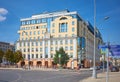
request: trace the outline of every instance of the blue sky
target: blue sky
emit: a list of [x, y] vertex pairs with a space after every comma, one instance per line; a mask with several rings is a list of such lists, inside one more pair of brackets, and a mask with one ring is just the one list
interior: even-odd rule
[[[47, 11], [49, 12], [54, 11], [67, 9], [71, 11], [77, 11], [80, 15], [85, 21], [90, 21], [93, 26], [93, 19], [94, 15], [93, 11], [94, 7], [93, 4], [94, 0], [0, 0], [0, 41], [3, 41], [13, 43], [17, 40], [19, 36], [17, 33], [18, 29], [19, 31], [20, 23], [20, 19], [23, 18], [31, 17], [34, 14], [38, 14]], [[120, 30], [120, 0], [96, 0], [96, 11], [97, 9], [96, 16], [96, 25], [100, 30], [103, 37], [104, 42], [109, 41], [113, 44], [120, 44], [120, 36], [119, 38]], [[105, 21], [103, 21], [104, 17], [105, 17], [108, 16], [111, 18], [109, 20]]]

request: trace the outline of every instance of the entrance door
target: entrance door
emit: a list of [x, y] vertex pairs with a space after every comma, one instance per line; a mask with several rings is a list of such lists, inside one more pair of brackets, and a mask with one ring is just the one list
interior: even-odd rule
[[48, 61], [45, 61], [45, 67], [49, 68], [48, 67]]

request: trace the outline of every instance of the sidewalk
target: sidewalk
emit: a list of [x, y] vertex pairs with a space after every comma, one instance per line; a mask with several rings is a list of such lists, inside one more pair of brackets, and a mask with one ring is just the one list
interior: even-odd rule
[[[74, 69], [75, 70], [69, 69], [61, 69], [55, 68], [57, 69], [51, 68], [30, 68], [29, 72], [31, 69], [31, 71], [34, 70], [49, 71], [61, 71], [65, 72], [63, 71], [68, 72], [78, 72], [89, 71], [89, 69], [82, 69], [78, 70]], [[28, 70], [28, 68], [9, 68], [5, 67], [7, 68], [1, 67], [0, 66], [0, 70], [8, 69], [11, 70]]]
[[[97, 79], [95, 79], [91, 77], [89, 77], [81, 81], [78, 82], [106, 82], [106, 72], [103, 73], [97, 74]], [[120, 82], [120, 72], [109, 72], [109, 78], [108, 82]]]

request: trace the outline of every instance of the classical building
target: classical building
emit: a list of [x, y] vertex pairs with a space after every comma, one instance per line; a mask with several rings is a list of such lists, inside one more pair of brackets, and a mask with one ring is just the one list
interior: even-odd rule
[[[51, 67], [54, 65], [53, 61], [54, 53], [55, 55], [55, 50], [59, 50], [60, 47], [63, 47], [66, 53], [69, 55], [70, 59], [68, 63], [67, 62], [67, 67], [72, 68], [76, 68], [79, 63], [85, 67], [90, 67], [91, 64], [92, 66], [93, 56], [93, 51], [94, 45], [93, 47], [94, 41], [94, 29], [92, 25], [88, 22], [85, 22], [79, 15], [76, 11], [72, 12], [71, 12], [67, 10], [62, 10], [64, 11], [49, 12], [43, 13], [36, 15], [32, 15], [32, 16], [28, 18], [24, 18], [20, 20], [21, 24], [20, 29], [18, 32], [20, 37], [16, 43], [16, 50], [21, 50], [25, 59], [25, 61], [21, 63], [20, 61], [19, 65], [24, 65], [22, 64], [28, 65], [28, 60], [30, 61], [30, 65], [33, 66], [40, 66]], [[99, 61], [99, 57], [100, 57], [99, 51], [97, 48], [98, 45], [102, 43], [102, 40], [100, 32], [97, 29], [96, 31], [96, 60]]]
[[[16, 45], [5, 42], [0, 42], [0, 50], [4, 51], [5, 53], [8, 49], [14, 52], [15, 50], [15, 46]], [[7, 63], [7, 60], [3, 57], [2, 62], [2, 63], [6, 64], [4, 63]]]
[[8, 50], [9, 49], [13, 51], [15, 51], [15, 47], [14, 44], [12, 44], [5, 42], [0, 42], [0, 50], [4, 51], [4, 52]]

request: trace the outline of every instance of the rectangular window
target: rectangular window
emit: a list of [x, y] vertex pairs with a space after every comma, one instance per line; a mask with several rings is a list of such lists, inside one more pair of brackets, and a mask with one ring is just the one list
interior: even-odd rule
[[73, 50], [73, 48], [74, 47], [70, 46], [70, 50]]
[[68, 40], [65, 40], [65, 44], [68, 44]]
[[32, 46], [34, 46], [34, 42], [32, 42]]
[[25, 21], [23, 21], [22, 20], [21, 25], [25, 25]]
[[76, 22], [72, 21], [72, 25], [76, 24], [74, 23]]
[[41, 20], [42, 23], [45, 23], [46, 21], [45, 17], [44, 19], [43, 17]]
[[42, 54], [40, 54], [40, 58], [42, 58]]
[[69, 57], [72, 58], [73, 58], [73, 53], [70, 53]]
[[30, 51], [29, 47], [28, 49], [28, 53]]
[[36, 31], [34, 31], [34, 35], [36, 35]]
[[36, 58], [38, 58], [38, 54], [36, 54]]
[[53, 41], [51, 41], [51, 45], [53, 45]]
[[32, 52], [34, 52], [34, 48], [32, 48]]
[[75, 30], [73, 26], [72, 28], [72, 32], [76, 31]]
[[31, 20], [31, 24], [35, 24], [37, 22], [35, 20]]
[[32, 58], [34, 58], [34, 54], [32, 54]]
[[23, 58], [26, 58], [26, 55], [24, 53]]
[[28, 53], [27, 57], [28, 55], [28, 59], [30, 59], [30, 55]]
[[63, 44], [61, 39], [60, 44]]
[[40, 42], [40, 46], [42, 46], [42, 42]]
[[30, 21], [26, 21], [27, 26], [29, 23], [30, 25]]
[[24, 52], [26, 52], [26, 49], [24, 49]]
[[48, 43], [49, 42], [45, 41], [45, 45], [48, 45]]
[[36, 42], [36, 46], [38, 46], [38, 42]]
[[56, 40], [56, 46], [58, 44]]
[[73, 42], [73, 40], [70, 40], [70, 44], [74, 43]]
[[45, 55], [45, 58], [48, 58], [48, 55]]
[[65, 50], [68, 50], [68, 47], [66, 45]]
[[38, 52], [38, 48], [36, 48], [36, 52]]
[[53, 22], [52, 27], [55, 27], [55, 24]]
[[59, 26], [59, 32], [67, 32], [68, 28], [68, 27], [67, 23], [60, 23]]
[[48, 54], [48, 47], [45, 47], [45, 54]]
[[53, 51], [53, 47], [51, 47], [51, 51]]
[[52, 33], [54, 33], [54, 29], [53, 28]]
[[42, 48], [40, 48], [40, 52], [42, 52]]
[[19, 44], [20, 48], [21, 46], [21, 41]]
[[25, 43], [24, 41], [24, 46], [26, 46]]
[[41, 23], [41, 20], [39, 19], [37, 20], [36, 21], [37, 24]]
[[32, 35], [32, 32], [30, 32], [30, 35]]
[[51, 54], [51, 58], [53, 58], [53, 54]]
[[28, 32], [25, 32], [25, 35], [28, 35]]
[[38, 36], [40, 33], [40, 31], [38, 31]]

